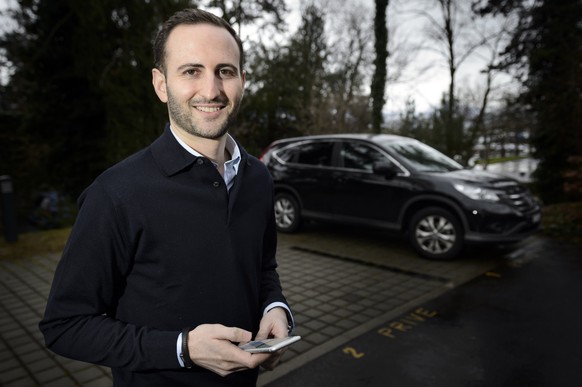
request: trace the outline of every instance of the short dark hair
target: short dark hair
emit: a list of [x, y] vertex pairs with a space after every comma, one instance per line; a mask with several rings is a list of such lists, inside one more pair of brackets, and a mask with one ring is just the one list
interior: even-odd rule
[[240, 57], [239, 66], [242, 73], [244, 62], [244, 55], [242, 42], [230, 24], [223, 19], [211, 13], [201, 10], [192, 8], [182, 10], [175, 13], [164, 23], [154, 39], [153, 46], [154, 66], [161, 71], [165, 73], [165, 60], [166, 52], [165, 52], [167, 40], [172, 30], [179, 25], [186, 24], [192, 25], [197, 24], [211, 24], [226, 29], [235, 40], [239, 49]]

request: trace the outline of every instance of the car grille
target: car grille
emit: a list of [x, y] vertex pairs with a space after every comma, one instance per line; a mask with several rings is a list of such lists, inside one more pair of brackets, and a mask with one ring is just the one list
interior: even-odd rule
[[502, 198], [503, 201], [521, 212], [525, 213], [529, 212], [533, 210], [537, 207], [537, 202], [525, 187], [517, 185], [505, 187], [505, 192]]

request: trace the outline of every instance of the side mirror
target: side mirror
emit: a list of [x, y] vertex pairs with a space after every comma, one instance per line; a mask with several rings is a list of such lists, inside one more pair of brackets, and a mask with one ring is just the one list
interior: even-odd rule
[[373, 172], [378, 175], [384, 176], [388, 179], [392, 178], [398, 174], [399, 170], [394, 164], [387, 162], [375, 162], [373, 165]]

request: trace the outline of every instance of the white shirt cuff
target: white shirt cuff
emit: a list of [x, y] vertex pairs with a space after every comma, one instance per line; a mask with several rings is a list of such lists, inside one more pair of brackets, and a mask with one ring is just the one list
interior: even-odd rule
[[181, 355], [182, 338], [182, 334], [181, 332], [178, 336], [176, 344], [176, 348], [177, 358], [179, 363], [181, 367], [184, 367], [184, 364], [181, 358], [180, 353]]

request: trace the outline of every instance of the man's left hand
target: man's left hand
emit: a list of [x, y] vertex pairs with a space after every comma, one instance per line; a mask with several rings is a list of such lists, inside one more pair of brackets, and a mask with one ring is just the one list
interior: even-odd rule
[[[266, 313], [261, 320], [259, 330], [255, 339], [256, 340], [261, 340], [269, 338], [282, 338], [288, 336], [288, 323], [287, 314], [283, 308], [277, 307], [272, 309], [267, 313]], [[267, 370], [273, 370], [278, 363], [286, 348], [280, 350], [271, 354], [264, 363], [260, 365]]]

